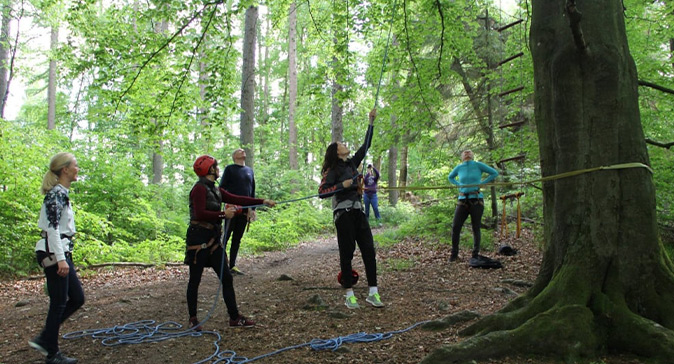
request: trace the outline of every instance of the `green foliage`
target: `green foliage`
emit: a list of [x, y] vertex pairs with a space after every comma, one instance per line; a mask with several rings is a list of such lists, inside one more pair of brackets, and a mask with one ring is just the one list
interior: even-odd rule
[[[76, 258], [85, 263], [134, 260], [158, 262], [182, 260], [185, 229], [189, 218], [188, 195], [195, 180], [191, 165], [198, 154], [213, 154], [223, 166], [230, 163], [232, 150], [240, 147], [240, 33], [245, 4], [185, 1], [141, 2], [126, 0], [116, 2], [34, 3], [31, 11], [40, 27], [60, 26], [69, 35], [52, 54], [20, 38], [16, 64], [17, 76], [30, 81], [27, 99], [14, 122], [0, 120], [0, 225], [10, 227], [0, 231], [0, 274], [24, 275], [36, 269], [33, 248], [39, 233], [36, 223], [42, 200], [38, 190], [50, 156], [63, 150], [75, 152], [82, 171], [71, 191], [78, 232]], [[512, 16], [491, 4], [423, 0], [396, 6], [381, 0], [350, 4], [320, 0], [297, 5], [298, 73], [297, 111], [299, 170], [288, 169], [287, 24], [288, 1], [270, 2], [260, 22], [254, 155], [257, 196], [282, 201], [317, 194], [321, 159], [331, 139], [332, 97], [342, 103], [343, 140], [354, 150], [363, 142], [368, 113], [378, 95], [374, 141], [366, 160], [379, 164], [384, 186], [390, 173], [398, 177], [405, 166], [408, 186], [448, 186], [447, 175], [458, 162], [461, 149], [473, 148], [477, 159], [500, 169], [499, 181], [514, 184], [497, 190], [497, 195], [523, 191], [522, 210], [542, 242], [542, 191], [518, 183], [540, 177], [538, 145], [531, 98], [533, 80], [526, 25], [518, 25], [500, 33], [493, 29], [528, 15], [525, 9], [515, 9]], [[314, 198], [261, 210], [244, 239], [243, 250], [250, 253], [287, 247], [314, 235], [334, 232], [329, 202]], [[630, 47], [641, 79], [671, 88], [669, 40], [673, 38], [671, 5], [661, 2], [646, 3], [630, 0], [624, 4]], [[385, 225], [400, 228], [379, 233], [375, 241], [384, 246], [408, 236], [418, 236], [449, 244], [456, 190], [414, 191], [425, 204], [420, 212], [403, 200], [391, 207], [384, 192], [380, 194], [380, 211]], [[666, 249], [674, 249], [674, 224], [673, 151], [649, 144], [650, 163], [654, 170], [658, 219]], [[664, 143], [674, 141], [674, 131], [667, 121], [674, 110], [674, 99], [643, 85], [640, 90], [641, 116], [645, 137]], [[56, 130], [46, 131], [46, 55], [58, 61], [58, 79]], [[161, 182], [153, 185], [153, 155], [162, 157]], [[398, 170], [388, 171], [388, 149], [398, 146]], [[493, 64], [522, 50], [524, 56], [498, 67]], [[495, 94], [521, 85], [525, 90], [499, 99]], [[524, 162], [495, 163], [519, 154], [526, 154]], [[497, 128], [503, 124], [521, 120], [527, 121], [521, 128]], [[472, 245], [469, 229], [462, 234], [462, 244]], [[388, 26], [392, 27], [392, 42], [387, 46]], [[507, 205], [508, 216], [514, 216], [515, 207]], [[484, 26], [488, 8], [491, 26]], [[343, 87], [333, 90], [333, 80]], [[490, 234], [484, 230], [485, 245]]]
[[258, 210], [258, 220], [252, 223], [249, 232], [245, 234], [242, 240], [241, 251], [251, 253], [275, 250], [282, 250], [292, 246], [310, 236], [314, 236], [329, 231], [332, 225], [332, 211], [328, 209], [318, 209], [309, 202], [303, 201], [297, 203], [280, 205], [276, 208], [265, 210]]

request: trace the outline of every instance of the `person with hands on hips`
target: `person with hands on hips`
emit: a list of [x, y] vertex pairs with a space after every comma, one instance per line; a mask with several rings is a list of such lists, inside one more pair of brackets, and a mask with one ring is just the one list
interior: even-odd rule
[[[245, 165], [246, 157], [246, 153], [244, 149], [237, 149], [232, 154], [233, 163], [225, 167], [224, 171], [220, 180], [220, 187], [233, 194], [242, 196], [255, 197], [255, 181], [253, 169]], [[245, 274], [236, 266], [236, 260], [243, 235], [250, 223], [256, 219], [256, 212], [254, 208], [244, 209], [230, 220], [230, 227], [224, 240], [225, 247], [227, 247], [227, 243], [231, 235], [231, 244], [229, 250], [229, 266], [230, 272], [234, 275], [241, 275]]]
[[[474, 155], [471, 150], [464, 150], [461, 154], [462, 163], [455, 167], [448, 176], [449, 182], [459, 187], [459, 194], [452, 225], [452, 248], [450, 258], [450, 262], [456, 261], [458, 257], [460, 234], [462, 227], [468, 216], [470, 216], [473, 233], [473, 243], [472, 258], [478, 258], [481, 240], [481, 233], [480, 229], [482, 216], [484, 211], [484, 204], [483, 195], [478, 185], [489, 183], [495, 179], [499, 174], [497, 170], [481, 162], [473, 161]], [[482, 178], [483, 172], [489, 175], [483, 180]]]
[[72, 153], [61, 153], [55, 155], [51, 158], [49, 169], [44, 176], [41, 191], [45, 196], [39, 215], [38, 226], [42, 231], [42, 239], [38, 241], [35, 248], [37, 262], [43, 269], [45, 275], [50, 302], [45, 325], [40, 334], [29, 341], [29, 345], [45, 355], [47, 364], [72, 364], [77, 363], [77, 359], [67, 357], [60, 352], [58, 342], [60, 325], [84, 304], [84, 293], [73, 263], [72, 255], [75, 230], [74, 216], [69, 197], [69, 190], [72, 182], [77, 181], [79, 169], [76, 159]]
[[[229, 327], [246, 327], [256, 325], [253, 321], [240, 314], [238, 310], [232, 278], [221, 239], [222, 235], [222, 220], [232, 218], [242, 206], [250, 206], [263, 204], [272, 208], [276, 203], [272, 200], [254, 198], [232, 194], [214, 184], [219, 175], [219, 170], [216, 158], [208, 155], [202, 155], [194, 161], [193, 169], [199, 178], [191, 190], [189, 197], [190, 222], [186, 236], [186, 249], [185, 264], [189, 264], [189, 279], [186, 293], [190, 327], [197, 331], [201, 331], [201, 326], [197, 316], [197, 306], [198, 290], [204, 268], [209, 266], [220, 277], [222, 284], [222, 295], [230, 318]], [[222, 203], [232, 204], [240, 206], [226, 205], [225, 211], [221, 210]]]
[[350, 151], [344, 143], [334, 142], [327, 147], [321, 171], [322, 179], [319, 189], [320, 198], [332, 197], [333, 219], [337, 232], [337, 236], [340, 259], [341, 285], [346, 291], [346, 298], [345, 305], [350, 309], [360, 308], [353, 290], [352, 259], [357, 244], [361, 252], [365, 267], [369, 291], [366, 301], [377, 308], [384, 307], [378, 292], [377, 280], [376, 257], [372, 233], [367, 219], [364, 213], [357, 182], [359, 176], [358, 167], [363, 160], [371, 144], [373, 133], [373, 123], [376, 116], [376, 108], [369, 113], [369, 124], [364, 142], [353, 157], [349, 158]]

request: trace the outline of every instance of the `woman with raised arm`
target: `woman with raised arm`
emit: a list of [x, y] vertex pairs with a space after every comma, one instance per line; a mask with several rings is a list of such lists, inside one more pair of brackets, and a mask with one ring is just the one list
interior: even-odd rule
[[344, 143], [338, 142], [331, 143], [327, 148], [321, 171], [323, 177], [319, 188], [320, 198], [332, 197], [333, 217], [337, 232], [338, 245], [340, 254], [341, 284], [346, 291], [346, 298], [345, 305], [350, 309], [360, 308], [353, 290], [352, 259], [357, 244], [361, 252], [365, 267], [369, 290], [366, 301], [375, 307], [384, 307], [378, 292], [377, 279], [376, 259], [373, 238], [368, 221], [364, 213], [362, 198], [362, 192], [358, 187], [358, 180], [359, 174], [358, 167], [363, 160], [371, 144], [373, 132], [373, 123], [376, 117], [376, 108], [369, 113], [369, 124], [364, 142], [353, 157], [349, 158], [350, 151]]

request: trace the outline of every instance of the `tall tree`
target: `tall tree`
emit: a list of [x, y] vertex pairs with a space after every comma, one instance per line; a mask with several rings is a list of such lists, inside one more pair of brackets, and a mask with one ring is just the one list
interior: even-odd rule
[[296, 55], [297, 51], [296, 28], [297, 24], [296, 3], [294, 0], [290, 6], [288, 18], [288, 58], [289, 64], [288, 68], [289, 94], [289, 106], [288, 110], [289, 130], [289, 168], [296, 171], [299, 167], [298, 163], [297, 142], [297, 126], [295, 120], [295, 114], [297, 99], [297, 70]]
[[12, 0], [2, 0], [0, 3], [0, 16], [1, 14], [0, 25], [0, 117], [4, 117], [4, 113], [8, 90], [8, 77], [10, 62], [10, 56], [9, 58], [10, 51], [9, 38], [12, 4]]
[[[666, 362], [674, 356], [674, 265], [663, 249], [657, 230], [653, 176], [648, 169], [640, 167], [596, 171], [543, 183], [544, 225], [546, 247], [540, 273], [533, 287], [495, 314], [484, 318], [462, 332], [472, 337], [456, 345], [439, 349], [424, 359], [423, 363], [457, 363], [472, 359], [494, 358], [505, 355], [536, 354], [569, 357], [592, 357], [606, 353], [629, 353]], [[599, 0], [588, 2], [534, 0], [532, 4], [531, 48], [534, 62], [536, 119], [539, 137], [542, 173], [544, 177], [596, 167], [628, 163], [649, 164], [638, 107], [636, 68], [628, 48], [621, 0]]]
[[[160, 134], [155, 142], [155, 146], [152, 152], [152, 184], [161, 184], [163, 177], [164, 165], [164, 161], [162, 153], [164, 143], [163, 136], [163, 129], [159, 127], [159, 123], [157, 118], [153, 118], [154, 125], [160, 132]], [[157, 33], [164, 34], [168, 31], [168, 20], [164, 19], [157, 24], [155, 30]]]
[[332, 78], [331, 93], [332, 105], [331, 110], [332, 142], [344, 140], [344, 130], [342, 121], [343, 117], [343, 107], [344, 91], [347, 75], [346, 71], [348, 55], [348, 13], [347, 2], [332, 1], [332, 33], [333, 41], [332, 62]]
[[58, 46], [58, 38], [59, 30], [58, 25], [52, 25], [50, 35], [50, 53], [49, 58], [48, 81], [47, 99], [48, 105], [48, 122], [47, 129], [51, 130], [55, 129], [56, 91], [56, 74], [57, 70], [56, 53]]
[[250, 6], [246, 11], [245, 15], [243, 49], [242, 81], [241, 92], [241, 106], [240, 129], [241, 133], [240, 138], [241, 144], [247, 155], [246, 164], [252, 168], [254, 164], [254, 123], [255, 119], [254, 108], [255, 82], [255, 48], [256, 34], [258, 15], [258, 8], [254, 6]]

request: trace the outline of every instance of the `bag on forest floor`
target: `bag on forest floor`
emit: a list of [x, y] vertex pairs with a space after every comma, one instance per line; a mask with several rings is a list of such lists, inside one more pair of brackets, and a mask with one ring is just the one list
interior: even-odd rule
[[498, 250], [498, 254], [506, 256], [512, 256], [518, 254], [518, 251], [507, 244], [503, 244], [499, 246]]
[[495, 269], [502, 268], [502, 265], [500, 261], [485, 256], [479, 255], [477, 258], [471, 258], [469, 262], [469, 266], [476, 268], [482, 268], [486, 269], [490, 268]]

